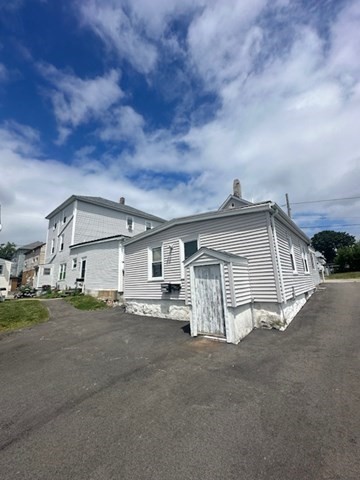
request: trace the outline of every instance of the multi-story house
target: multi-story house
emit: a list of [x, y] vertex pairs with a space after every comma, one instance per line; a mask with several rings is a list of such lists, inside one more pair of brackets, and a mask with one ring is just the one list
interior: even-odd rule
[[33, 248], [26, 253], [23, 264], [22, 277], [21, 285], [28, 285], [34, 288], [37, 284], [37, 279], [39, 271], [39, 266], [43, 264], [45, 260], [45, 256], [46, 244], [43, 242], [35, 242], [32, 246]]
[[81, 286], [85, 292], [100, 296], [102, 291], [110, 292], [114, 295], [123, 291], [123, 243], [124, 239], [153, 228], [164, 222], [161, 218], [136, 209], [125, 204], [125, 199], [121, 197], [119, 203], [98, 197], [73, 195], [45, 217], [49, 220], [47, 235], [45, 259], [40, 268], [37, 283], [37, 288], [47, 285], [61, 289], [72, 288], [76, 286]]

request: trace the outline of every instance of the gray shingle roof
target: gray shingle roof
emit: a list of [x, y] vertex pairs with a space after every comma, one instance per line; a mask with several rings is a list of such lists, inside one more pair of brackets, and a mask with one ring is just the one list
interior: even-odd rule
[[165, 222], [165, 220], [161, 218], [143, 211], [137, 209], [130, 206], [109, 200], [99, 197], [87, 196], [73, 195], [64, 202], [54, 210], [45, 217], [48, 219], [52, 217], [52, 216], [60, 211], [73, 201], [78, 200], [88, 203], [119, 211], [127, 214], [132, 215], [159, 222]]

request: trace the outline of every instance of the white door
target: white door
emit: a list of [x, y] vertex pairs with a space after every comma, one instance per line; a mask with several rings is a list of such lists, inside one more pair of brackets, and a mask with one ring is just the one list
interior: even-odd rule
[[208, 265], [204, 266], [194, 266], [194, 289], [193, 296], [195, 309], [194, 313], [196, 318], [197, 328], [198, 333], [220, 336], [225, 336], [225, 322], [222, 287], [220, 265]]

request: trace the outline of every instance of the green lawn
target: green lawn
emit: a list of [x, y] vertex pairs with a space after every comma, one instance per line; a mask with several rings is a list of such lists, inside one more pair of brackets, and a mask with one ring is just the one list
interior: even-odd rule
[[49, 313], [46, 307], [38, 300], [30, 300], [26, 299], [24, 300], [13, 300], [2, 302], [0, 302], [0, 332], [13, 330], [31, 326], [46, 321], [49, 317]]
[[106, 303], [88, 295], [75, 295], [77, 296], [72, 296], [65, 298], [65, 300], [76, 308], [82, 310], [94, 310], [108, 308], [108, 307]]
[[360, 278], [360, 272], [345, 272], [343, 273], [337, 273], [329, 275], [329, 276], [325, 278], [331, 280], [334, 279], [356, 279]]

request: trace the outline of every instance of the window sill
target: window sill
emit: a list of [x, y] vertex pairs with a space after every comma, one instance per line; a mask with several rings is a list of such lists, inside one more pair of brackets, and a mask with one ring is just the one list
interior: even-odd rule
[[162, 281], [162, 282], [164, 281], [164, 277], [157, 277], [153, 278], [148, 278], [148, 282], [153, 282]]

